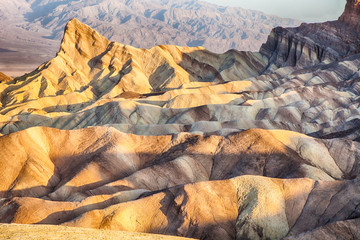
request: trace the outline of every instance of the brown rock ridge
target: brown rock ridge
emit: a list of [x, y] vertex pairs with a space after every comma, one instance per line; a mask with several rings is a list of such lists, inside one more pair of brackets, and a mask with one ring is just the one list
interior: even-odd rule
[[[359, 89], [358, 82], [360, 64], [358, 54], [327, 64], [323, 63], [302, 69], [295, 67], [282, 67], [277, 70], [274, 64], [269, 74], [263, 74], [269, 62], [266, 58], [257, 53], [230, 51], [224, 54], [218, 55], [201, 48], [188, 48], [172, 46], [159, 46], [148, 50], [135, 48], [117, 43], [111, 42], [87, 26], [74, 19], [68, 24], [58, 56], [31, 73], [8, 83], [1, 83], [0, 134], [7, 134], [34, 126], [54, 127], [61, 129], [76, 129], [90, 126], [109, 125], [125, 132], [146, 135], [158, 135], [183, 132], [192, 132], [222, 135], [231, 132], [254, 128], [275, 129], [285, 129], [323, 138], [345, 137], [353, 140], [359, 138], [358, 120], [360, 116], [357, 106]], [[326, 24], [313, 24], [311, 29], [325, 31]], [[302, 57], [306, 63], [312, 59], [305, 51]], [[307, 45], [313, 40], [305, 40]], [[303, 29], [310, 29], [304, 25]]]
[[8, 82], [12, 80], [12, 78], [8, 76], [1, 72], [0, 73], [0, 83], [4, 82]]
[[[202, 131], [198, 126], [192, 126], [195, 122], [213, 119], [230, 128], [237, 129], [246, 129], [254, 127], [264, 127], [281, 128], [321, 136], [353, 128], [352, 120], [357, 111], [342, 113], [343, 109], [336, 100], [343, 97], [347, 108], [351, 109], [357, 98], [348, 91], [349, 87], [357, 93], [356, 70], [358, 63], [356, 58], [341, 61], [335, 65], [331, 64], [301, 71], [287, 68], [280, 69], [273, 74], [258, 76], [267, 64], [267, 60], [258, 54], [232, 51], [222, 55], [217, 55], [200, 48], [181, 48], [173, 46], [161, 46], [148, 50], [137, 49], [116, 43], [111, 43], [99, 34], [76, 20], [69, 22], [59, 55], [32, 73], [7, 84], [0, 84], [2, 105], [1, 112], [1, 132], [5, 134], [36, 125], [70, 129], [103, 124], [118, 124], [119, 129], [135, 129], [134, 132], [144, 132], [145, 124], [174, 124], [174, 129], [165, 129], [162, 133], [185, 131], [189, 129]], [[323, 124], [335, 120], [332, 128], [321, 134]], [[330, 83], [342, 91], [338, 91], [326, 86], [319, 88], [318, 83]], [[123, 101], [125, 95], [133, 92], [142, 99], [127, 98], [127, 102]], [[113, 116], [102, 120], [90, 117], [95, 110], [100, 117]], [[326, 102], [327, 114], [317, 105], [322, 102]], [[309, 101], [296, 108], [291, 106], [300, 104], [300, 99]], [[292, 124], [286, 123], [289, 113], [293, 117]], [[296, 98], [289, 98], [285, 91], [291, 91]], [[149, 134], [159, 134], [157, 129], [153, 131], [149, 126]], [[155, 92], [172, 89], [165, 94]], [[80, 121], [70, 121], [74, 117], [83, 119]], [[156, 62], [155, 66], [145, 64], [148, 62]], [[157, 96], [144, 94], [152, 91]], [[198, 111], [193, 107], [201, 107], [203, 111]], [[218, 111], [225, 112], [217, 116]], [[142, 114], [149, 111], [153, 114]], [[94, 43], [97, 48], [91, 48]], [[209, 112], [201, 116], [196, 115]], [[124, 117], [117, 117], [113, 115], [120, 115]], [[219, 130], [219, 126], [212, 131]], [[240, 119], [247, 121], [236, 121]]]
[[[292, 68], [281, 68], [273, 73], [245, 79], [247, 74], [253, 74], [247, 66], [252, 65], [254, 60], [248, 55], [230, 55], [222, 60], [214, 55], [207, 55], [206, 50], [199, 50], [192, 56], [213, 63], [212, 56], [218, 61], [231, 62], [234, 56], [238, 60], [229, 69], [222, 71], [220, 75], [208, 73], [209, 82], [201, 82], [196, 75], [178, 75], [184, 82], [181, 87], [163, 92], [155, 92], [148, 94], [121, 90], [125, 84], [130, 89], [143, 88], [148, 81], [145, 76], [142, 86], [142, 78], [136, 76], [143, 76], [143, 71], [135, 68], [114, 83], [106, 76], [102, 79], [90, 80], [90, 85], [79, 81], [71, 74], [58, 85], [56, 75], [50, 74], [49, 69], [57, 70], [56, 65], [37, 71], [35, 75], [26, 76], [15, 83], [1, 85], [3, 106], [0, 111], [0, 133], [7, 134], [34, 126], [54, 127], [61, 129], [75, 129], [101, 125], [109, 125], [125, 132], [146, 135], [158, 135], [183, 132], [214, 133], [221, 136], [227, 132], [255, 128], [291, 130], [322, 138], [345, 137], [355, 140], [360, 136], [358, 130], [358, 120], [360, 116], [357, 106], [360, 89], [358, 80], [359, 58], [355, 55], [333, 63], [300, 70]], [[165, 74], [159, 66], [156, 75], [158, 80]], [[80, 55], [77, 64], [89, 62]], [[62, 62], [60, 54], [52, 63]], [[177, 49], [167, 45], [166, 49]], [[226, 82], [218, 82], [221, 77]], [[175, 83], [177, 77], [172, 73]], [[191, 82], [185, 83], [193, 76]], [[183, 72], [182, 68], [175, 68]], [[98, 96], [93, 93], [98, 91]], [[102, 88], [107, 89], [103, 93]], [[64, 87], [65, 91], [59, 90]]]
[[205, 136], [182, 133], [175, 135], [153, 136], [142, 136], [122, 133], [113, 128], [98, 127], [76, 130], [62, 130], [37, 127], [0, 137], [0, 145], [3, 150], [0, 154], [0, 169], [3, 174], [0, 183], [0, 197], [26, 196], [31, 197], [46, 197], [53, 200], [82, 199], [95, 194], [111, 194], [124, 190], [135, 189], [155, 191], [182, 184], [211, 180], [220, 180], [243, 175], [262, 175], [270, 177], [287, 178], [307, 177], [317, 180], [352, 179], [359, 176], [358, 143], [344, 140], [319, 140], [300, 134], [288, 131], [255, 129], [225, 136]]
[[360, 32], [360, 25], [359, 21], [360, 11], [360, 7], [357, 0], [347, 0], [344, 13], [340, 16], [339, 21], [345, 22], [346, 23], [352, 27], [355, 31]]
[[269, 70], [275, 65], [276, 67], [285, 66], [295, 66], [304, 67], [313, 66], [320, 63], [329, 63], [355, 54], [360, 53], [359, 42], [360, 44], [360, 30], [359, 26], [360, 6], [355, 4], [355, 0], [348, 0], [344, 12], [338, 21], [334, 21], [322, 23], [308, 24], [304, 23], [300, 26], [295, 28], [288, 28], [278, 27], [272, 30], [267, 42], [261, 46], [260, 52], [268, 58], [270, 63]]
[[[340, 221], [359, 217], [358, 213], [354, 214], [353, 211], [360, 202], [358, 197], [359, 189], [358, 181], [348, 182], [330, 182], [312, 181], [308, 179], [299, 179], [283, 180], [252, 176], [245, 176], [227, 180], [197, 183], [192, 185], [179, 186], [132, 202], [123, 203], [107, 208], [86, 213], [74, 220], [63, 224], [69, 226], [82, 226], [109, 229], [124, 229], [129, 230], [157, 232], [168, 234], [177, 234], [183, 236], [191, 236], [202, 239], [279, 239], [322, 226], [330, 222]], [[152, 220], [159, 216], [157, 222], [148, 222], [149, 215]], [[141, 211], [141, 206], [147, 206], [146, 210]], [[163, 222], [169, 224], [164, 227]], [[136, 224], [137, 218], [140, 224]]]

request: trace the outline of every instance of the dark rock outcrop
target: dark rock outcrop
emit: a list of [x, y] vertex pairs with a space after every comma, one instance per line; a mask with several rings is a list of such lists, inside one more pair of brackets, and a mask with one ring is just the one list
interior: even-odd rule
[[346, 23], [352, 27], [355, 31], [360, 32], [360, 21], [359, 23], [360, 17], [360, 6], [358, 1], [354, 0], [347, 0], [344, 13], [340, 16], [339, 21]]
[[303, 23], [300, 27], [290, 28], [276, 27], [270, 34], [266, 43], [262, 45], [260, 52], [265, 56], [269, 58], [270, 70], [273, 63], [277, 67], [291, 66], [304, 67], [313, 66], [320, 63], [326, 64], [355, 54], [360, 53], [360, 26], [359, 22], [360, 8], [353, 0], [348, 0], [345, 10], [343, 14], [338, 21], [334, 21], [322, 23], [308, 24]]

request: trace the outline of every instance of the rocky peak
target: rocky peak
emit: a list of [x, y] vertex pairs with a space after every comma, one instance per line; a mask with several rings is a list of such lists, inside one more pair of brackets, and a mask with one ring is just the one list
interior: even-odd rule
[[0, 83], [3, 82], [7, 82], [12, 80], [12, 78], [8, 76], [1, 72], [0, 73]]
[[103, 48], [107, 46], [111, 42], [102, 36], [96, 31], [91, 28], [85, 24], [76, 19], [71, 19], [66, 26], [63, 39], [60, 48], [59, 54], [63, 53], [68, 56], [73, 58], [79, 54], [86, 57], [91, 57], [96, 56], [102, 52], [103, 52]]
[[360, 32], [360, 25], [359, 21], [360, 17], [360, 2], [357, 0], [347, 0], [347, 1], [344, 12], [340, 17], [339, 20], [346, 23], [350, 25], [358, 31]]
[[289, 66], [305, 67], [314, 66], [320, 63], [325, 64], [342, 59], [349, 56], [360, 53], [360, 23], [358, 23], [360, 15], [360, 4], [356, 4], [356, 0], [348, 0], [344, 12], [338, 21], [333, 21], [329, 22], [308, 24], [304, 23], [300, 26], [295, 28], [288, 28], [276, 27], [270, 34], [266, 43], [261, 46], [260, 53], [269, 58], [270, 66], [280, 67]]

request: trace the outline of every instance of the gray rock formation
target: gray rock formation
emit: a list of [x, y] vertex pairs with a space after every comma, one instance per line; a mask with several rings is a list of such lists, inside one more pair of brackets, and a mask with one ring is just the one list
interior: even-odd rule
[[307, 67], [316, 65], [320, 63], [327, 64], [355, 54], [360, 53], [360, 47], [359, 49], [360, 40], [359, 31], [358, 31], [342, 17], [337, 21], [323, 23], [309, 24], [304, 23], [300, 26], [296, 28], [287, 28], [279, 27], [274, 29], [269, 36], [268, 41], [262, 45], [260, 52], [265, 56], [269, 58], [271, 68], [273, 63], [277, 67], [292, 66]]
[[331, 240], [342, 239], [359, 239], [360, 237], [358, 227], [360, 223], [360, 219], [358, 218], [356, 219], [349, 220], [343, 221], [338, 221], [331, 223], [327, 224], [312, 231], [305, 232], [298, 235], [285, 238], [283, 239], [290, 240], [294, 240], [299, 239], [303, 240], [320, 239], [327, 239]]

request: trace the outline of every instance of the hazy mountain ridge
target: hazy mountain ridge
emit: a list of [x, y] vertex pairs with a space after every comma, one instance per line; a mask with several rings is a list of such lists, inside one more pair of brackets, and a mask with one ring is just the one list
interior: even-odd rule
[[[182, 46], [200, 46], [196, 42], [208, 49], [220, 53], [232, 48], [239, 50], [251, 50], [255, 51], [259, 49], [259, 45], [265, 38], [273, 27], [280, 25], [285, 26], [298, 24], [296, 20], [284, 19], [254, 11], [228, 7], [221, 7], [203, 2], [197, 1], [126, 1], [98, 0], [85, 2], [77, 1], [69, 1], [35, 2], [31, 4], [32, 13], [27, 13], [26, 18], [30, 21], [38, 22], [47, 29], [52, 29], [54, 37], [60, 38], [65, 24], [70, 19], [75, 17], [92, 27], [111, 40], [131, 45], [135, 47], [148, 48], [161, 44], [170, 44]], [[216, 39], [222, 39], [217, 44], [211, 43]], [[247, 41], [246, 38], [250, 38], [252, 42]], [[165, 34], [169, 36], [161, 36]]]
[[[170, 44], [182, 46], [203, 46], [212, 51], [219, 53], [224, 52], [230, 49], [258, 51], [260, 47], [273, 27], [278, 26], [290, 26], [299, 25], [299, 21], [281, 18], [264, 14], [258, 11], [246, 10], [240, 8], [222, 7], [198, 1], [117, 1], [113, 0], [71, 1], [31, 1], [19, 0], [13, 1], [5, 0], [0, 3], [2, 11], [0, 19], [4, 26], [2, 46], [18, 52], [0, 56], [1, 65], [9, 64], [7, 68], [16, 65], [6, 60], [12, 56], [18, 59], [22, 56], [27, 56], [37, 63], [37, 65], [52, 58], [58, 49], [52, 39], [61, 40], [65, 24], [72, 18], [76, 18], [92, 27], [111, 40], [141, 48], [149, 48], [161, 44]], [[24, 44], [28, 44], [31, 40], [37, 47], [29, 47], [28, 52], [22, 48]], [[28, 35], [26, 41], [19, 39], [28, 32], [35, 33], [34, 36]], [[10, 75], [12, 74], [3, 65], [0, 70]], [[6, 40], [12, 42], [7, 44]]]

